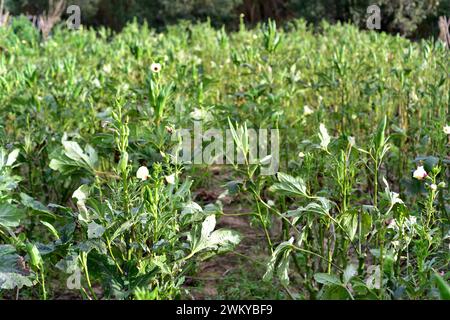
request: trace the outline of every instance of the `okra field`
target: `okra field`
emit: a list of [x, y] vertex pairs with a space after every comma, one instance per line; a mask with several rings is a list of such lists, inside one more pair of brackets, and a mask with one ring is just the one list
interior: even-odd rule
[[450, 193], [449, 51], [442, 42], [430, 39], [417, 41], [343, 24], [322, 23], [319, 28], [311, 28], [301, 19], [278, 26], [270, 20], [250, 28], [241, 23], [236, 31], [214, 28], [208, 23], [179, 22], [158, 33], [146, 24], [130, 23], [119, 33], [106, 28], [70, 30], [61, 22], [46, 38], [23, 16], [0, 28], [0, 300], [74, 299], [97, 300], [109, 299], [144, 300], [177, 299], [340, 299], [345, 300], [450, 299]]

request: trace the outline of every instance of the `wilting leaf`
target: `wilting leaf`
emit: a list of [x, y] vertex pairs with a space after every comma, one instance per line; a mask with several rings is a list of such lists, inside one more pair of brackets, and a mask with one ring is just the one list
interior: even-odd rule
[[289, 258], [292, 251], [292, 245], [294, 241], [293, 237], [288, 241], [283, 242], [279, 245], [277, 247], [272, 254], [271, 258], [267, 266], [267, 270], [263, 277], [263, 281], [268, 281], [272, 279], [275, 272], [279, 276], [280, 280], [284, 285], [288, 285], [289, 281], [288, 270], [289, 272]]

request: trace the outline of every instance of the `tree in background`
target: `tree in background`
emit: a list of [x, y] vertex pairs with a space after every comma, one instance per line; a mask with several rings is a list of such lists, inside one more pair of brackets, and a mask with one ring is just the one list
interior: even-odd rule
[[[450, 7], [450, 0], [151, 0], [71, 0], [70, 4], [80, 5], [82, 14], [82, 23], [86, 25], [105, 25], [115, 30], [119, 30], [129, 21], [135, 18], [140, 22], [147, 21], [152, 27], [161, 28], [174, 23], [181, 19], [204, 21], [207, 17], [211, 17], [211, 22], [216, 26], [226, 25], [232, 28], [237, 26], [239, 13], [244, 13], [246, 22], [252, 24], [272, 18], [280, 22], [292, 18], [305, 18], [309, 23], [317, 24], [324, 19], [332, 22], [351, 22], [365, 28], [367, 16], [367, 7], [376, 3], [381, 7], [382, 15], [382, 30], [411, 37], [434, 35], [438, 35], [438, 27], [437, 23], [439, 15], [449, 15]], [[49, 0], [6, 0], [6, 5], [11, 14], [25, 13], [36, 15], [47, 9]]]

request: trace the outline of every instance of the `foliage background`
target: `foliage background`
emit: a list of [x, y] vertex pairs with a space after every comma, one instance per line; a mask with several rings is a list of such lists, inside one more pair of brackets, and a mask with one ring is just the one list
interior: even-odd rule
[[[244, 13], [246, 21], [251, 24], [271, 18], [281, 21], [303, 17], [309, 22], [317, 24], [323, 19], [333, 22], [339, 21], [344, 22], [351, 21], [361, 27], [365, 25], [366, 17], [366, 10], [369, 5], [376, 4], [380, 6], [382, 11], [382, 30], [392, 33], [399, 33], [405, 36], [414, 37], [424, 37], [437, 34], [437, 17], [441, 15], [448, 15], [450, 11], [450, 0], [303, 0], [151, 0], [71, 0], [69, 4], [78, 4], [82, 9], [82, 16], [83, 24], [96, 26], [104, 25], [116, 30], [122, 29], [127, 22], [135, 18], [140, 22], [147, 21], [152, 27], [161, 28], [174, 23], [181, 19], [204, 21], [209, 16], [215, 26], [225, 25], [232, 29], [237, 27], [240, 13]], [[17, 14], [21, 13], [36, 14], [46, 9], [48, 0], [6, 0], [7, 6], [12, 13]]]

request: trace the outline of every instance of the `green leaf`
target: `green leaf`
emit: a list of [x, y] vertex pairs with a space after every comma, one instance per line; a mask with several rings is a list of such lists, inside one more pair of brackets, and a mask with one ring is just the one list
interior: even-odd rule
[[21, 201], [21, 202], [24, 206], [41, 213], [43, 213], [51, 216], [54, 217], [54, 214], [50, 211], [49, 211], [47, 207], [40, 202], [34, 199], [28, 195], [24, 193], [20, 193]]
[[16, 287], [20, 289], [24, 286], [32, 286], [33, 284], [28, 275], [27, 276], [28, 271], [21, 268], [18, 263], [21, 258], [16, 252], [15, 247], [8, 245], [0, 245], [0, 289], [10, 290], [16, 288]]
[[124, 232], [130, 228], [135, 224], [132, 220], [127, 220], [129, 221], [124, 222], [120, 227], [115, 230], [112, 236], [109, 240], [110, 242], [114, 241], [117, 237], [124, 233]]
[[295, 178], [287, 174], [279, 172], [277, 175], [279, 182], [274, 184], [270, 189], [273, 192], [277, 192], [284, 195], [295, 196], [307, 196], [306, 185], [303, 179], [299, 178]]
[[351, 240], [352, 242], [355, 237], [357, 231], [358, 225], [358, 212], [355, 210], [349, 210], [341, 215], [340, 218], [340, 223], [347, 233], [350, 238], [350, 242]]
[[103, 234], [105, 232], [105, 228], [101, 225], [98, 224], [94, 222], [92, 222], [88, 224], [88, 232], [87, 230], [88, 235], [88, 239], [93, 239], [100, 238]]
[[88, 144], [86, 147], [85, 153], [76, 141], [71, 141], [63, 140], [62, 142], [64, 149], [63, 154], [60, 153], [53, 156], [49, 166], [52, 170], [58, 171], [65, 175], [69, 175], [73, 174], [78, 171], [83, 169], [91, 174], [95, 174], [95, 168], [97, 164], [98, 160], [98, 156], [95, 150]]
[[435, 273], [434, 278], [435, 278], [435, 282], [437, 286], [440, 293], [440, 296], [442, 300], [450, 300], [450, 286], [439, 274]]
[[60, 270], [66, 273], [71, 274], [75, 272], [78, 267], [78, 261], [79, 255], [76, 253], [72, 252], [62, 259], [56, 264], [56, 267]]
[[374, 140], [375, 149], [379, 151], [384, 147], [386, 141], [385, 136], [386, 127], [387, 123], [387, 116], [385, 115], [379, 124], [377, 130]]
[[330, 285], [324, 286], [320, 292], [318, 297], [322, 300], [345, 300], [349, 298], [349, 294], [345, 288], [339, 285], [335, 285], [331, 284]]
[[31, 244], [33, 243], [29, 243], [26, 245], [26, 249], [30, 258], [30, 264], [34, 267], [38, 269], [40, 269], [42, 266], [42, 258], [40, 253], [36, 246], [37, 245]]
[[272, 254], [271, 258], [267, 266], [267, 270], [263, 277], [263, 281], [268, 281], [272, 279], [274, 274], [276, 273], [280, 279], [281, 282], [286, 286], [289, 282], [289, 278], [288, 274], [289, 268], [289, 258], [292, 251], [292, 245], [294, 241], [293, 237], [288, 241], [286, 241], [279, 244]]
[[41, 221], [41, 225], [42, 224], [47, 227], [56, 239], [60, 239], [59, 235], [57, 231], [54, 227], [54, 226], [49, 223], [45, 221]]
[[366, 238], [372, 230], [372, 216], [366, 211], [362, 211], [361, 214], [361, 236], [362, 238]]
[[25, 214], [24, 210], [20, 209], [15, 206], [8, 203], [4, 203], [0, 204], [0, 225], [1, 225], [5, 227], [16, 227], [19, 225], [20, 221], [25, 215]]
[[306, 212], [310, 212], [315, 213], [321, 215], [328, 215], [331, 208], [331, 203], [328, 199], [324, 198], [319, 198], [319, 203], [315, 202], [312, 202], [307, 205], [308, 206], [296, 208], [298, 209], [288, 211], [287, 214], [288, 217], [298, 217], [302, 215], [302, 213]]
[[93, 276], [99, 279], [103, 285], [107, 297], [111, 297], [115, 299], [125, 299], [131, 294], [128, 290], [121, 276], [120, 272], [117, 268], [113, 260], [109, 257], [96, 252], [93, 252], [89, 254], [88, 264], [89, 272]]
[[220, 229], [215, 231], [209, 236], [208, 242], [208, 246], [211, 247], [225, 247], [230, 249], [239, 244], [241, 240], [241, 237], [239, 233], [233, 230], [224, 229]]
[[357, 269], [355, 265], [351, 264], [349, 265], [348, 265], [344, 271], [343, 276], [343, 281], [345, 285], [349, 283], [352, 278], [357, 274]]
[[319, 283], [326, 285], [342, 285], [341, 281], [340, 281], [339, 277], [333, 274], [321, 273], [317, 273], [314, 275], [314, 279]]
[[227, 250], [233, 247], [239, 243], [241, 239], [239, 234], [237, 232], [225, 229], [220, 229], [213, 232], [216, 225], [216, 220], [215, 215], [209, 215], [202, 224], [200, 239], [196, 240], [192, 239], [193, 248], [191, 254], [199, 252], [206, 249], [219, 249], [219, 248]]
[[9, 154], [6, 162], [6, 166], [11, 166], [15, 163], [17, 158], [19, 154], [19, 149], [15, 149]]

